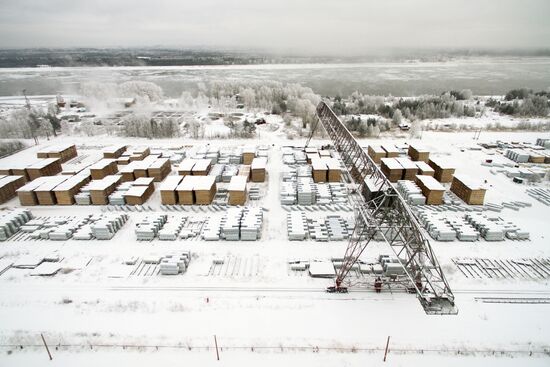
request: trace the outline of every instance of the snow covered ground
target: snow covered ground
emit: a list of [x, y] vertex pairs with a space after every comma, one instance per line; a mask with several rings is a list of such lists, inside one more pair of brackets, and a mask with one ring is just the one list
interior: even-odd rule
[[[222, 139], [195, 140], [191, 139], [154, 140], [113, 137], [60, 137], [25, 150], [0, 161], [22, 161], [34, 157], [38, 149], [49, 144], [71, 141], [80, 147], [79, 154], [91, 154], [103, 146], [115, 143], [163, 147], [204, 145], [225, 146], [269, 144], [268, 182], [260, 185], [263, 195], [258, 205], [265, 208], [262, 239], [256, 242], [202, 241], [136, 241], [133, 226], [142, 214], [130, 213], [130, 222], [110, 241], [9, 241], [0, 243], [0, 261], [17, 259], [27, 254], [44, 255], [56, 252], [68, 262], [92, 261], [82, 269], [50, 277], [29, 276], [29, 270], [11, 269], [0, 276], [0, 365], [28, 366], [46, 363], [48, 358], [40, 337], [41, 332], [50, 347], [54, 365], [126, 364], [141, 365], [175, 361], [200, 366], [218, 364], [213, 340], [216, 334], [222, 363], [229, 366], [259, 364], [266, 366], [288, 364], [335, 366], [366, 364], [381, 365], [387, 338], [391, 336], [387, 365], [397, 366], [426, 365], [471, 366], [499, 365], [546, 366], [550, 361], [550, 331], [549, 304], [485, 303], [487, 297], [550, 299], [549, 280], [487, 279], [466, 278], [451, 260], [456, 257], [525, 258], [550, 256], [548, 218], [550, 208], [528, 197], [525, 186], [515, 184], [502, 174], [493, 175], [481, 162], [492, 156], [490, 152], [467, 149], [481, 142], [500, 140], [534, 141], [538, 138], [550, 138], [550, 133], [505, 133], [483, 132], [479, 140], [473, 140], [474, 133], [424, 132], [421, 142], [436, 156], [449, 157], [457, 166], [457, 171], [489, 182], [486, 202], [518, 200], [533, 203], [520, 211], [502, 210], [501, 216], [530, 231], [531, 241], [475, 242], [431, 242], [455, 295], [459, 313], [455, 316], [427, 316], [414, 296], [398, 290], [376, 293], [371, 289], [356, 289], [345, 295], [324, 293], [324, 288], [333, 282], [329, 279], [314, 279], [288, 269], [287, 261], [299, 259], [326, 259], [344, 255], [347, 242], [288, 242], [286, 235], [286, 213], [279, 202], [282, 145], [302, 145], [306, 140], [287, 140], [285, 132], [271, 129], [268, 125], [259, 126], [259, 139]], [[187, 273], [177, 276], [133, 276], [114, 278], [108, 276], [128, 256], [142, 257], [190, 250], [194, 255]], [[76, 216], [102, 212], [102, 207], [31, 207], [36, 216], [72, 215]], [[220, 257], [233, 260], [234, 268], [213, 275], [208, 272], [212, 259]], [[382, 243], [372, 243], [364, 256], [369, 258], [391, 251]], [[400, 144], [411, 139], [397, 137], [380, 140], [360, 140], [363, 145], [386, 143]], [[160, 211], [157, 191], [147, 204]], [[18, 201], [14, 198], [0, 208], [19, 207]], [[328, 140], [314, 139], [314, 145], [327, 144]]]

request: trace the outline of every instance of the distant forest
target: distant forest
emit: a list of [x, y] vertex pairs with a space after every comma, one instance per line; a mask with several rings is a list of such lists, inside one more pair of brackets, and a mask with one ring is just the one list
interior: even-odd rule
[[493, 50], [437, 49], [429, 50], [401, 49], [388, 52], [379, 52], [375, 50], [369, 50], [369, 54], [350, 56], [315, 56], [275, 54], [263, 51], [245, 51], [223, 50], [194, 48], [190, 49], [166, 48], [33, 48], [31, 49], [0, 49], [0, 68], [31, 67], [47, 66], [58, 67], [107, 66], [176, 66], [199, 65], [232, 65], [263, 64], [330, 63], [385, 62], [443, 62], [461, 58], [478, 57], [550, 57], [550, 49], [514, 50]]

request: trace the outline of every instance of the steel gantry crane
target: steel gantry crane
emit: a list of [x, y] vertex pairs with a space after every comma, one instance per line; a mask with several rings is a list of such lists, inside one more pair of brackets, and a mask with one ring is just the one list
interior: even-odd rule
[[332, 292], [347, 292], [348, 274], [372, 239], [385, 241], [392, 249], [403, 268], [410, 284], [410, 289], [414, 291], [427, 314], [454, 314], [458, 312], [454, 302], [454, 296], [431, 247], [409, 206], [345, 126], [325, 102], [320, 102], [316, 110], [318, 118], [342, 159], [355, 189], [350, 196], [354, 200], [355, 222], [353, 233], [348, 244], [341, 268], [338, 270], [335, 285], [326, 290]]

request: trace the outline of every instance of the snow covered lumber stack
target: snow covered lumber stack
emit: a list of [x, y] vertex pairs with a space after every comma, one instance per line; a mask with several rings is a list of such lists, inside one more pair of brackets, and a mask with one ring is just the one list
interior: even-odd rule
[[457, 195], [461, 199], [466, 203], [470, 205], [483, 205], [484, 201], [484, 197], [486, 192], [486, 188], [479, 183], [468, 177], [464, 176], [454, 176], [451, 186], [451, 191]]

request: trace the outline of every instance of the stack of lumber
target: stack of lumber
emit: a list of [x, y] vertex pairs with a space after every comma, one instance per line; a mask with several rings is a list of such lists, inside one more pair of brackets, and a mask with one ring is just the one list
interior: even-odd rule
[[422, 193], [426, 198], [426, 204], [431, 205], [439, 205], [443, 204], [443, 199], [445, 188], [436, 179], [431, 176], [417, 175], [415, 183], [420, 187]]
[[62, 170], [60, 158], [46, 158], [38, 161], [26, 167], [25, 169], [30, 180], [33, 180], [39, 177], [48, 176], [53, 176], [61, 172]]
[[327, 178], [328, 168], [324, 160], [322, 160], [317, 154], [317, 157], [312, 159], [310, 162], [311, 162], [312, 170], [312, 176], [315, 183], [327, 182]]
[[416, 144], [410, 144], [408, 150], [408, 154], [413, 161], [421, 161], [427, 163], [428, 163], [429, 159], [429, 150], [419, 144], [415, 143]]
[[183, 179], [182, 176], [177, 175], [175, 176], [170, 176], [165, 179], [159, 187], [161, 199], [161, 203], [165, 205], [174, 205], [178, 203], [178, 196], [176, 190], [178, 186]]
[[107, 176], [117, 174], [118, 172], [118, 167], [115, 159], [108, 159], [104, 158], [95, 163], [89, 167], [90, 173], [93, 180], [99, 180]]
[[130, 150], [129, 161], [131, 162], [136, 161], [140, 161], [144, 159], [150, 154], [150, 148], [145, 146], [140, 146], [142, 147], [137, 147], [133, 148]]
[[91, 199], [91, 203], [97, 205], [105, 205], [109, 203], [108, 196], [115, 191], [116, 187], [121, 183], [122, 175], [111, 175], [99, 180], [94, 180], [90, 182], [87, 188], [90, 194]]
[[21, 205], [26, 206], [33, 206], [38, 204], [38, 201], [36, 197], [36, 192], [35, 194], [34, 189], [38, 188], [41, 184], [45, 183], [48, 179], [47, 177], [40, 177], [28, 183], [16, 190], [19, 200]]
[[230, 205], [244, 205], [246, 201], [246, 194], [247, 178], [243, 176], [233, 176], [228, 186], [229, 197], [228, 201]]
[[445, 160], [440, 158], [432, 158], [429, 160], [429, 164], [434, 170], [434, 178], [438, 180], [439, 182], [444, 183], [448, 183], [452, 181], [455, 170], [455, 166], [451, 164]]
[[71, 177], [54, 188], [54, 192], [56, 197], [57, 204], [62, 205], [71, 205], [75, 203], [74, 196], [79, 192], [82, 187], [90, 181], [90, 174], [86, 173], [82, 173]]
[[155, 182], [159, 182], [163, 181], [166, 176], [171, 172], [171, 164], [169, 158], [159, 158], [152, 162], [147, 169], [148, 177], [153, 177]]
[[67, 144], [63, 144], [47, 147], [37, 152], [37, 158], [56, 158], [60, 159], [60, 163], [64, 163], [77, 156], [77, 150], [75, 145], [69, 143]]
[[337, 159], [336, 158], [324, 157], [323, 160], [327, 166], [328, 170], [327, 179], [328, 177], [328, 182], [340, 182], [341, 178], [341, 168], [339, 163]]
[[25, 182], [29, 181], [28, 172], [27, 174], [26, 167], [29, 165], [26, 163], [13, 163], [3, 162], [1, 167], [0, 168], [0, 175], [7, 176], [22, 176]]
[[211, 204], [215, 196], [217, 189], [215, 179], [215, 177], [211, 176], [200, 176], [194, 185], [194, 191], [196, 202], [196, 204], [202, 205], [206, 205]]
[[41, 185], [34, 189], [35, 194], [39, 205], [54, 205], [57, 203], [56, 196], [54, 191], [55, 187], [67, 180], [69, 176], [60, 175], [62, 176], [53, 176], [45, 177], [45, 181]]
[[265, 180], [265, 174], [266, 170], [267, 160], [264, 156], [259, 158], [254, 158], [252, 162], [251, 163], [251, 181], [254, 182], [264, 182]]
[[403, 174], [403, 168], [395, 158], [381, 158], [381, 169], [384, 174], [390, 182], [396, 182], [402, 178]]
[[375, 163], [379, 164], [380, 163], [382, 158], [386, 158], [386, 152], [381, 146], [377, 145], [369, 145], [368, 148], [368, 154], [372, 159]]
[[319, 156], [322, 158], [329, 158], [331, 157], [331, 153], [330, 150], [322, 149], [323, 150], [319, 150]]
[[403, 180], [407, 180], [414, 181], [416, 176], [418, 172], [418, 168], [416, 164], [412, 161], [410, 159], [406, 158], [402, 157], [404, 158], [395, 158], [398, 163], [403, 167], [403, 174], [402, 178]]
[[307, 163], [311, 164], [313, 160], [317, 160], [321, 158], [317, 152], [314, 153], [306, 153], [307, 161]]
[[242, 152], [242, 163], [246, 165], [250, 165], [255, 157], [256, 157], [256, 148], [252, 146], [246, 146], [248, 147], [243, 147]]
[[191, 171], [191, 174], [195, 176], [207, 176], [210, 170], [211, 166], [211, 160], [209, 159], [196, 159]]
[[545, 155], [544, 155], [539, 152], [533, 151], [529, 151], [529, 162], [534, 163], [545, 163]]
[[116, 159], [122, 156], [122, 155], [126, 150], [127, 146], [123, 144], [119, 144], [115, 145], [106, 147], [102, 150], [104, 159], [105, 158], [112, 159]]
[[250, 165], [240, 165], [238, 171], [238, 176], [241, 176], [246, 177], [247, 181], [250, 179], [251, 168]]
[[16, 195], [16, 190], [23, 186], [25, 184], [25, 180], [23, 176], [0, 175], [0, 204], [4, 203], [12, 198]]
[[131, 205], [143, 205], [147, 201], [154, 191], [154, 178], [146, 177], [141, 177], [134, 181], [129, 189], [123, 194], [126, 204]]
[[381, 146], [382, 148], [386, 153], [386, 157], [389, 158], [394, 158], [399, 156], [400, 152], [398, 148], [391, 144], [385, 144]]
[[148, 169], [151, 164], [157, 160], [157, 157], [150, 155], [140, 161], [136, 161], [132, 162], [132, 163], [134, 167], [134, 172], [133, 170], [134, 178], [136, 179], [144, 177], [148, 177]]
[[452, 181], [451, 187], [451, 191], [454, 193], [466, 203], [470, 205], [483, 205], [484, 201], [484, 197], [486, 192], [486, 188], [482, 185], [474, 180], [468, 177], [464, 176], [455, 176]]
[[433, 177], [435, 172], [433, 168], [432, 168], [426, 163], [422, 161], [416, 161], [414, 162], [418, 168], [418, 174], [421, 175], [431, 176]]
[[[200, 176], [196, 176], [186, 175], [177, 186], [176, 188], [178, 199], [178, 203], [184, 205], [193, 205], [196, 201], [195, 197], [194, 188], [195, 184], [201, 179]], [[213, 177], [211, 176], [205, 176], [208, 177]]]
[[135, 161], [127, 164], [121, 167], [120, 166], [119, 173], [122, 178], [122, 182], [127, 182], [134, 181], [136, 178], [134, 173], [140, 161]]
[[185, 159], [181, 161], [180, 165], [178, 167], [178, 174], [182, 176], [185, 176], [193, 174], [192, 173], [193, 166], [195, 165], [196, 160], [191, 158], [185, 158]]

